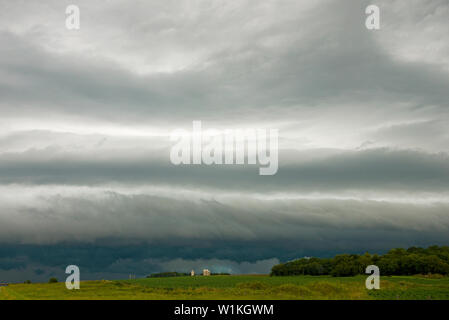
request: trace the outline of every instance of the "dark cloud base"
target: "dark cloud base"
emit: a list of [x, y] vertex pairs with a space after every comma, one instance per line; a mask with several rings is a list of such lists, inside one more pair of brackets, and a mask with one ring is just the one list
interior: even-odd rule
[[[142, 277], [154, 272], [169, 271], [189, 271], [192, 265], [198, 268], [206, 267], [211, 268], [213, 272], [232, 271], [236, 273], [268, 273], [272, 265], [279, 261], [286, 261], [305, 256], [329, 257], [341, 253], [362, 253], [368, 251], [372, 253], [384, 253], [394, 247], [445, 245], [449, 242], [449, 237], [444, 234], [429, 235], [428, 233], [379, 230], [365, 230], [355, 231], [340, 230], [328, 238], [322, 233], [308, 239], [301, 238], [278, 241], [186, 241], [178, 242], [174, 240], [171, 244], [154, 242], [148, 243], [126, 241], [115, 239], [103, 239], [90, 244], [27, 245], [5, 244], [0, 245], [0, 281], [21, 282], [27, 280], [38, 281], [47, 281], [52, 275], [64, 280], [66, 276], [64, 272], [67, 265], [74, 264], [79, 266], [84, 279], [125, 279], [130, 273]], [[258, 263], [264, 261], [263, 266]], [[245, 268], [242, 264], [248, 264]]]

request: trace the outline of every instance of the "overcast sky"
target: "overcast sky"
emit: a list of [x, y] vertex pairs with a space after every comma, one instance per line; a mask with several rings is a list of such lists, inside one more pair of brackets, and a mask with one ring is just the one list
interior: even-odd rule
[[[449, 4], [447, 0], [255, 1], [123, 1], [0, 0], [0, 281], [47, 280], [50, 275], [62, 275], [68, 264], [78, 264], [85, 278], [121, 278], [132, 272], [141, 275], [156, 271], [189, 271], [206, 267], [217, 272], [250, 273], [268, 272], [274, 263], [308, 255], [326, 256], [344, 252], [382, 252], [396, 246], [449, 244]], [[279, 130], [279, 170], [275, 176], [258, 176], [258, 166], [175, 166], [170, 163], [170, 131], [179, 128], [191, 130], [193, 120], [201, 120], [204, 128], [274, 128]], [[365, 29], [366, 5], [377, 4], [381, 11], [381, 29], [375, 31]], [[81, 11], [81, 30], [67, 30], [65, 9], [68, 4], [77, 4]]]

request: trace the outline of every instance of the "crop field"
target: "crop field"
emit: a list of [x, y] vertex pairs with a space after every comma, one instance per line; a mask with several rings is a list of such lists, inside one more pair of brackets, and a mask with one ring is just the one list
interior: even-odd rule
[[444, 277], [435, 279], [422, 277], [403, 276], [381, 277], [381, 288], [377, 290], [366, 290], [365, 285], [365, 276], [346, 277], [312, 276], [271, 277], [264, 275], [236, 275], [229, 276], [150, 278], [130, 280], [117, 280], [81, 281], [81, 290], [67, 290], [64, 283], [12, 284], [6, 287], [0, 287], [0, 300], [9, 299], [84, 299], [88, 300], [99, 299], [137, 299], [141, 300], [152, 299], [172, 300], [177, 299], [270, 299], [388, 299], [394, 300], [411, 299], [449, 299], [449, 277]]

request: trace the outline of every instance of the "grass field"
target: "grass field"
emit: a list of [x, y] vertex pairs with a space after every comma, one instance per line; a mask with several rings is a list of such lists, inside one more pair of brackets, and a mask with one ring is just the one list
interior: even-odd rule
[[326, 276], [271, 277], [263, 275], [243, 275], [239, 276], [181, 277], [108, 281], [104, 280], [96, 281], [82, 281], [80, 290], [67, 290], [64, 283], [44, 284], [13, 284], [6, 287], [0, 287], [0, 300], [7, 299], [151, 299], [261, 299], [393, 299], [449, 299], [449, 278], [433, 279], [407, 276], [395, 277], [381, 277], [381, 290], [366, 290], [365, 285], [365, 276], [337, 278]]

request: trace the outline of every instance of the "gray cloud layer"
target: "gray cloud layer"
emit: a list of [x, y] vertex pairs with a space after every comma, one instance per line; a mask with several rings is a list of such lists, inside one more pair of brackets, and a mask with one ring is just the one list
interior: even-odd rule
[[[81, 10], [81, 30], [71, 32], [64, 27], [66, 1], [51, 0], [44, 2], [0, 1], [0, 275], [15, 280], [25, 276], [43, 280], [77, 255], [92, 277], [119, 277], [138, 269], [139, 274], [184, 266], [197, 269], [212, 264], [216, 269], [237, 272], [265, 272], [273, 262], [311, 254], [325, 255], [341, 251], [384, 250], [393, 246], [448, 244], [449, 163], [448, 158], [449, 42], [444, 40], [449, 30], [449, 6], [447, 1], [376, 1], [381, 9], [381, 30], [373, 32], [364, 27], [366, 1], [193, 1], [76, 1]], [[169, 163], [170, 131], [180, 127], [191, 130], [192, 120], [202, 120], [205, 128], [278, 128], [280, 133], [280, 168], [276, 176], [260, 177], [256, 166], [174, 166]], [[56, 248], [65, 249], [71, 254], [58, 256]], [[86, 245], [86, 255], [77, 247]], [[101, 259], [92, 259], [101, 250]]]

